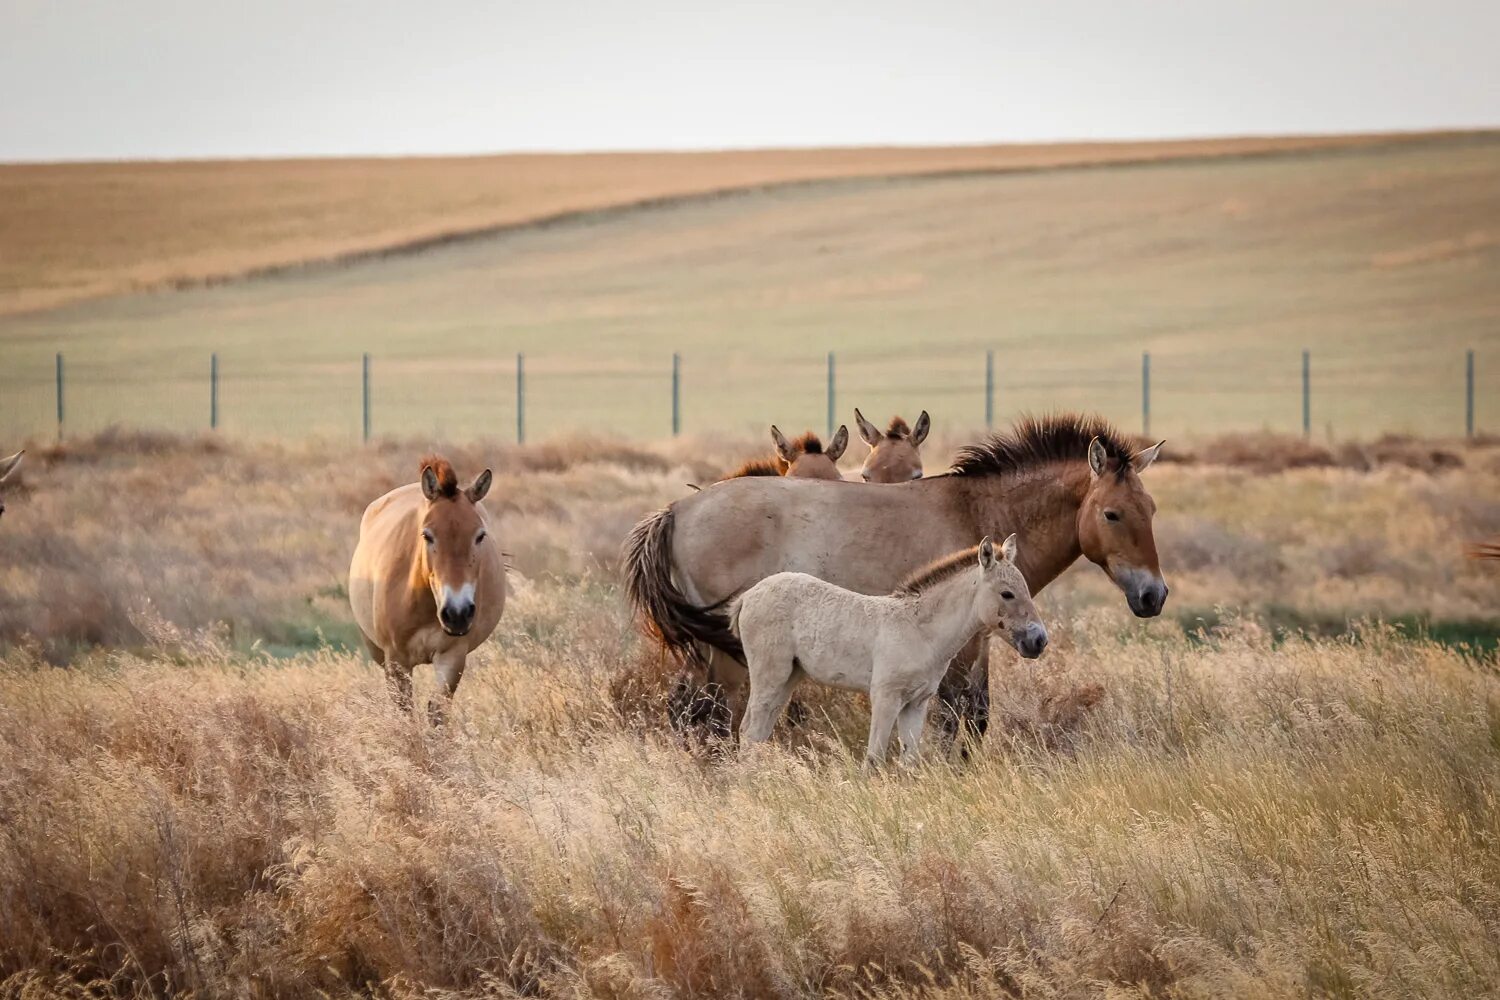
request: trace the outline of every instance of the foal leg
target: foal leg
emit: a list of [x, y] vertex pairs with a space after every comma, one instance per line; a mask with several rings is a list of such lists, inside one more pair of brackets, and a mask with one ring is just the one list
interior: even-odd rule
[[750, 672], [750, 691], [747, 710], [740, 731], [741, 742], [764, 742], [770, 738], [776, 722], [794, 692], [797, 671], [792, 659], [778, 659], [774, 661], [758, 663]]
[[461, 679], [466, 663], [466, 652], [460, 648], [439, 655], [433, 662], [439, 689], [437, 697], [429, 700], [428, 713], [430, 723], [434, 726], [441, 726], [445, 720], [446, 710]]
[[909, 766], [916, 764], [919, 759], [919, 744], [925, 725], [931, 695], [922, 695], [902, 707], [897, 717], [897, 728], [902, 748], [902, 764]]
[[877, 768], [884, 762], [896, 719], [902, 704], [895, 695], [873, 688], [870, 693], [871, 707], [871, 721], [868, 739], [865, 766], [867, 770]]

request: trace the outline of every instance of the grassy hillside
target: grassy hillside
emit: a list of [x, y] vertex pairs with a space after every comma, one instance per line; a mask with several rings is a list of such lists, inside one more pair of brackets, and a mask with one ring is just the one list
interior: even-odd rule
[[1406, 141], [1406, 137], [1342, 136], [939, 148], [865, 148], [728, 152], [54, 164], [0, 164], [0, 246], [0, 316], [102, 295], [191, 284], [321, 260], [335, 260], [450, 239], [468, 233], [622, 204], [817, 178], [1007, 169], [1270, 152]]
[[8, 365], [0, 376], [0, 438], [53, 433], [53, 352], [67, 353], [70, 428], [81, 433], [114, 422], [180, 429], [202, 428], [208, 416], [208, 353], [220, 353], [222, 426], [235, 433], [357, 435], [360, 424], [360, 352], [372, 352], [376, 434], [505, 437], [515, 426], [514, 354], [528, 355], [527, 425], [534, 438], [574, 429], [655, 438], [669, 429], [669, 355], [684, 354], [684, 427], [692, 431], [824, 424], [825, 351], [839, 352], [839, 420], [856, 404], [875, 415], [929, 408], [941, 428], [972, 428], [983, 420], [984, 350], [997, 351], [997, 415], [1073, 405], [1103, 411], [1130, 427], [1139, 427], [1141, 351], [1153, 353], [1153, 430], [1161, 434], [1300, 425], [1300, 350], [1312, 350], [1315, 433], [1367, 437], [1384, 429], [1449, 434], [1463, 430], [1463, 350], [1477, 349], [1481, 429], [1500, 419], [1500, 137], [1478, 136], [1287, 156], [927, 178], [850, 180], [763, 190], [586, 217], [361, 263], [188, 291], [109, 299], [0, 321]]

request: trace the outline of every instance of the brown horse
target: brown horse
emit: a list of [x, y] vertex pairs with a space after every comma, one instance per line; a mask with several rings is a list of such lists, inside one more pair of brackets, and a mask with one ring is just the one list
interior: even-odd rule
[[918, 450], [930, 431], [930, 419], [926, 410], [922, 411], [914, 427], [910, 427], [902, 417], [894, 415], [885, 433], [881, 432], [855, 408], [855, 416], [860, 435], [871, 449], [861, 470], [863, 480], [872, 483], [894, 484], [922, 478], [923, 466]]
[[783, 476], [808, 479], [843, 480], [836, 463], [846, 450], [848, 439], [847, 427], [841, 424], [826, 450], [819, 437], [811, 430], [790, 441], [773, 424], [770, 429], [775, 449], [770, 457], [748, 461], [737, 469], [723, 477], [720, 481], [745, 477], [768, 476]]
[[[11, 456], [0, 461], [0, 484], [4, 483], [17, 469], [24, 454], [24, 449]], [[3, 516], [5, 509], [3, 496], [0, 496], [0, 516]]]
[[[743, 652], [722, 611], [726, 602], [773, 573], [797, 570], [864, 594], [889, 593], [911, 572], [940, 556], [972, 544], [975, 538], [1023, 531], [1026, 543], [1019, 565], [1034, 595], [1082, 555], [1102, 568], [1118, 586], [1137, 617], [1160, 615], [1169, 592], [1161, 574], [1152, 526], [1155, 505], [1139, 476], [1160, 454], [1161, 443], [1134, 454], [1123, 436], [1095, 417], [1064, 415], [1020, 422], [1013, 432], [963, 449], [950, 473], [892, 486], [856, 484], [832, 490], [785, 479], [740, 479], [677, 501], [643, 520], [631, 533], [624, 554], [628, 593], [648, 632], [683, 661], [704, 668], [708, 682], [738, 694], [744, 683]], [[982, 735], [988, 711], [987, 642], [975, 641], [951, 664], [939, 693], [950, 734], [961, 722]], [[731, 696], [731, 727], [737, 719], [737, 699]]]
[[411, 670], [418, 664], [433, 662], [443, 697], [429, 703], [429, 714], [436, 724], [460, 681], [468, 655], [492, 633], [502, 615], [507, 593], [502, 547], [490, 517], [480, 503], [491, 485], [492, 473], [485, 469], [467, 489], [460, 489], [452, 464], [439, 456], [422, 461], [420, 482], [399, 487], [370, 504], [362, 518], [359, 539], [350, 569], [349, 595], [354, 616], [371, 656], [384, 667], [397, 705], [411, 709]]

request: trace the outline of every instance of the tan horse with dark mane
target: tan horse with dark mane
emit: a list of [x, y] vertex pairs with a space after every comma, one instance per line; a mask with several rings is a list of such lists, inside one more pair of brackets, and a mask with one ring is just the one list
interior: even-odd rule
[[[633, 531], [623, 552], [628, 593], [647, 631], [684, 662], [702, 667], [708, 682], [728, 688], [733, 726], [744, 682], [743, 651], [724, 614], [725, 604], [764, 578], [783, 571], [802, 572], [863, 594], [890, 593], [910, 574], [940, 556], [972, 544], [973, 538], [1021, 533], [1027, 541], [1018, 563], [1034, 595], [1081, 556], [1098, 565], [1124, 594], [1130, 608], [1140, 618], [1160, 615], [1167, 597], [1152, 528], [1155, 505], [1140, 477], [1160, 453], [1161, 443], [1135, 453], [1120, 434], [1097, 417], [1064, 415], [1023, 421], [1011, 432], [962, 449], [951, 472], [898, 485], [851, 484], [833, 489], [788, 479], [750, 478], [731, 481], [677, 501], [643, 520]], [[976, 640], [951, 664], [939, 693], [951, 732], [961, 721], [982, 734], [988, 711], [987, 643]]]
[[354, 616], [371, 656], [384, 667], [396, 703], [406, 710], [411, 708], [411, 672], [416, 665], [433, 662], [443, 698], [429, 702], [429, 715], [438, 723], [460, 680], [469, 654], [489, 637], [501, 618], [507, 595], [502, 544], [481, 502], [493, 480], [488, 468], [463, 490], [449, 461], [440, 457], [424, 458], [419, 482], [396, 488], [369, 505], [362, 519], [358, 544], [350, 568], [349, 595]]
[[922, 411], [913, 428], [901, 416], [894, 416], [883, 433], [856, 408], [854, 412], [861, 437], [871, 448], [860, 474], [865, 482], [889, 484], [899, 483], [921, 478], [923, 474], [923, 465], [918, 450], [930, 431], [930, 419], [926, 410]]
[[[24, 449], [9, 457], [0, 461], [0, 486], [17, 470], [24, 454]], [[0, 516], [3, 516], [5, 509], [3, 495], [0, 495]]]
[[772, 424], [770, 431], [775, 449], [771, 456], [748, 461], [723, 477], [720, 481], [745, 477], [780, 476], [809, 479], [841, 480], [842, 476], [836, 464], [846, 449], [848, 441], [847, 427], [841, 424], [826, 450], [818, 435], [809, 430], [797, 438], [789, 440]]

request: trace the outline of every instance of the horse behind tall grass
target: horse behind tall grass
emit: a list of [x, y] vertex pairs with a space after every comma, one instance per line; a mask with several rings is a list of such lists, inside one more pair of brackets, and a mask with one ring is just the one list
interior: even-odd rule
[[[24, 454], [24, 449], [9, 457], [0, 461], [0, 486], [17, 470]], [[0, 516], [3, 516], [5, 509], [3, 495], [0, 495]]]
[[794, 439], [787, 439], [776, 426], [772, 425], [770, 430], [775, 450], [770, 457], [750, 460], [723, 477], [720, 481], [753, 476], [783, 476], [808, 479], [843, 480], [836, 464], [846, 449], [848, 441], [847, 427], [841, 424], [826, 449], [816, 432], [808, 431]]
[[750, 681], [749, 705], [741, 730], [742, 741], [764, 742], [803, 675], [830, 686], [866, 691], [872, 703], [866, 762], [872, 765], [883, 762], [894, 725], [899, 730], [903, 763], [915, 762], [928, 707], [952, 659], [980, 630], [999, 630], [1024, 657], [1036, 658], [1048, 643], [1024, 577], [1016, 564], [1017, 546], [1014, 533], [997, 550], [987, 535], [979, 545], [942, 558], [909, 578], [889, 597], [858, 594], [806, 574], [782, 572], [758, 582], [730, 605], [730, 626], [745, 649]]
[[434, 456], [423, 460], [419, 482], [398, 487], [370, 504], [361, 521], [360, 534], [350, 570], [349, 593], [352, 610], [368, 651], [385, 669], [394, 699], [402, 709], [411, 709], [413, 667], [433, 662], [442, 696], [428, 704], [431, 721], [439, 723], [464, 671], [467, 655], [489, 637], [501, 618], [507, 597], [504, 558], [496, 527], [480, 503], [491, 486], [492, 473], [486, 468], [467, 489], [460, 489], [455, 471], [446, 459]]

